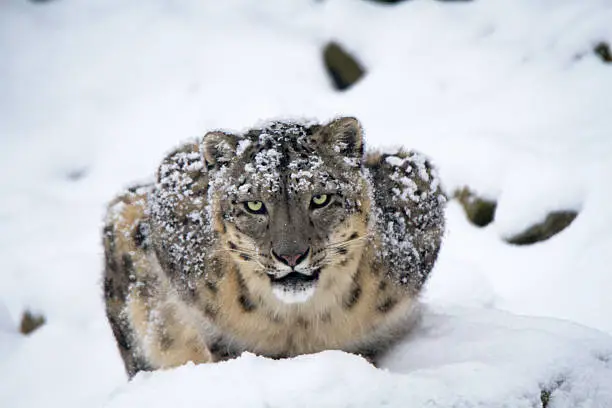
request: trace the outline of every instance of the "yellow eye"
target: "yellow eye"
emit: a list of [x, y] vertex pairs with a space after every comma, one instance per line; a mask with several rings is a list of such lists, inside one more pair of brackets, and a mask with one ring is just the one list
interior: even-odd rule
[[311, 203], [312, 207], [316, 208], [320, 208], [328, 204], [329, 200], [329, 196], [326, 194], [322, 194], [318, 195], [314, 195], [312, 198], [312, 202]]
[[253, 213], [260, 214], [265, 212], [265, 208], [262, 201], [247, 201], [246, 204], [246, 208], [249, 212]]

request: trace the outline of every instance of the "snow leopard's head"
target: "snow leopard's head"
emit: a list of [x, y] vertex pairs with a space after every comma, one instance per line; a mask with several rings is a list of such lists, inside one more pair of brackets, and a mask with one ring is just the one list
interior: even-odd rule
[[363, 148], [362, 128], [355, 118], [344, 117], [325, 125], [311, 125], [288, 122], [274, 122], [241, 135], [219, 132], [208, 133], [203, 140], [204, 157], [210, 176], [210, 215], [218, 232], [220, 249], [236, 264], [245, 284], [264, 298], [272, 298], [281, 303], [305, 302], [314, 294], [329, 291], [338, 291], [350, 284], [367, 238], [370, 207], [369, 185], [362, 166]]

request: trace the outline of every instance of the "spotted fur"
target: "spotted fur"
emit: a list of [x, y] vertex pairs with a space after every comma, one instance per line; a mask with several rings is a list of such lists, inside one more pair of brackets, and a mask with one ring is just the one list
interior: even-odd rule
[[[394, 155], [365, 154], [361, 127], [355, 118], [341, 118], [322, 126], [277, 121], [239, 135], [211, 131], [200, 141], [188, 142], [167, 156], [158, 170], [156, 184], [131, 188], [110, 204], [103, 233], [105, 253], [104, 293], [108, 318], [129, 376], [135, 375], [138, 371], [172, 367], [191, 361], [198, 363], [222, 361], [248, 351], [278, 359], [332, 348], [360, 354], [374, 360], [407, 331], [414, 319], [416, 300], [436, 260], [444, 230], [444, 199], [433, 166], [419, 154], [400, 152]], [[263, 212], [253, 213], [245, 203], [255, 200], [262, 203]], [[312, 196], [325, 194], [325, 206], [314, 206]], [[297, 296], [294, 303], [283, 298], [285, 292]]]

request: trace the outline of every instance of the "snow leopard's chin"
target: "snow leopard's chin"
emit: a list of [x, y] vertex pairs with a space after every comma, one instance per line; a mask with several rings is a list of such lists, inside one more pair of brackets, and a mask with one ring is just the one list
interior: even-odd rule
[[295, 271], [293, 271], [281, 278], [275, 278], [270, 276], [272, 292], [277, 299], [284, 303], [290, 304], [307, 302], [312, 298], [317, 288], [319, 282], [320, 268], [310, 274], [306, 274]]

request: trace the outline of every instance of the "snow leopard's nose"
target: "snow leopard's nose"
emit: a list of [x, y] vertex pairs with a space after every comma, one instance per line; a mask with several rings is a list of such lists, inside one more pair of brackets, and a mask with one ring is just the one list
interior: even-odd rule
[[289, 266], [294, 267], [303, 261], [307, 256], [309, 252], [309, 247], [303, 253], [291, 254], [278, 254], [274, 251], [272, 251], [273, 255], [281, 262]]

